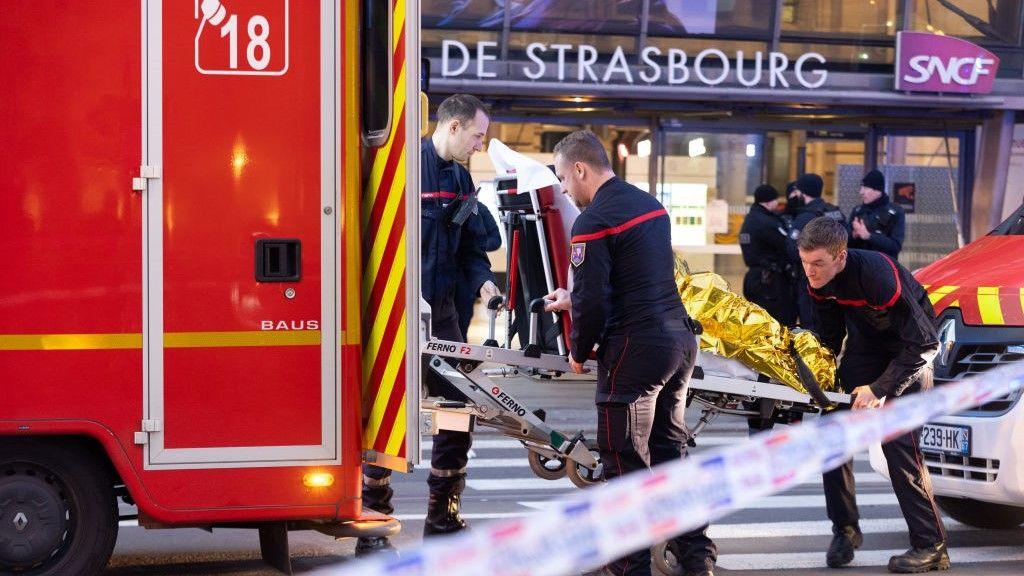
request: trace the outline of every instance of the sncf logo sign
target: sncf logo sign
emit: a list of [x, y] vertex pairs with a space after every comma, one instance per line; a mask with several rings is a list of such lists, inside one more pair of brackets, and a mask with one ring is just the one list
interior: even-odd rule
[[961, 39], [921, 32], [899, 32], [897, 38], [897, 51], [896, 90], [908, 91], [960, 93], [988, 93], [992, 90], [999, 62], [998, 57], [983, 48]]

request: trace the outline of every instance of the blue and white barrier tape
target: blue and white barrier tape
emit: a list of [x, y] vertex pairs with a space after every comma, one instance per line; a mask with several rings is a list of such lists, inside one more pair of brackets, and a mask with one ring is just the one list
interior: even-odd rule
[[991, 370], [968, 380], [888, 402], [880, 409], [838, 413], [807, 423], [766, 433], [686, 459], [657, 466], [651, 472], [628, 475], [557, 501], [549, 508], [526, 517], [484, 525], [451, 537], [429, 540], [420, 548], [395, 556], [374, 558], [315, 573], [342, 576], [415, 575], [470, 576], [531, 576], [572, 574], [597, 568], [629, 552], [651, 546], [698, 527], [765, 496], [787, 489], [842, 463], [871, 445], [910, 431], [935, 418], [968, 409], [1019, 389], [1024, 381], [1024, 362]]

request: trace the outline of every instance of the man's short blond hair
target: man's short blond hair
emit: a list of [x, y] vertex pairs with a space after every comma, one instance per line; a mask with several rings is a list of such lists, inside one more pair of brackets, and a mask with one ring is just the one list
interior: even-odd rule
[[578, 130], [567, 135], [554, 146], [553, 153], [557, 156], [561, 156], [564, 161], [570, 164], [581, 162], [599, 169], [611, 169], [611, 164], [606, 150], [598, 137], [592, 132], [588, 130]]
[[837, 220], [826, 216], [821, 216], [812, 220], [801, 230], [797, 244], [799, 249], [803, 251], [812, 251], [824, 247], [833, 257], [837, 257], [843, 250], [847, 249], [848, 235], [844, 224]]

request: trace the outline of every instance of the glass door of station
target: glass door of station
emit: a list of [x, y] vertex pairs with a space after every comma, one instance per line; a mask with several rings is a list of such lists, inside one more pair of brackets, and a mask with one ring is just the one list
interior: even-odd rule
[[[784, 192], [786, 184], [805, 172], [818, 173], [824, 180], [823, 198], [840, 206], [846, 215], [860, 202], [859, 189], [864, 172], [874, 164], [885, 174], [889, 196], [902, 204], [907, 212], [906, 240], [899, 260], [912, 270], [925, 265], [957, 248], [957, 215], [963, 213], [970, 174], [962, 174], [959, 167], [973, 162], [972, 141], [973, 131], [898, 131], [881, 128], [847, 131], [796, 125], [752, 131], [698, 127], [680, 127], [651, 130], [648, 122], [568, 124], [551, 118], [530, 122], [492, 122], [490, 137], [500, 139], [514, 149], [548, 165], [552, 160], [552, 148], [566, 133], [582, 128], [592, 129], [605, 144], [616, 173], [641, 188], [652, 191], [671, 213], [673, 243], [685, 256], [692, 270], [711, 270], [725, 277], [733, 287], [740, 288], [745, 270], [738, 243], [738, 231], [753, 200], [753, 190], [764, 181]], [[474, 155], [469, 166], [475, 181], [482, 186], [481, 201], [493, 210], [493, 168], [485, 153]], [[506, 265], [503, 248], [489, 254], [495, 271], [501, 275]]]

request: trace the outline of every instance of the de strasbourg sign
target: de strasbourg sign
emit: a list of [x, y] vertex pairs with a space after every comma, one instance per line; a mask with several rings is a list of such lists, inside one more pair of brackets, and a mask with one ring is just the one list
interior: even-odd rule
[[992, 91], [999, 62], [999, 58], [987, 50], [964, 40], [947, 36], [920, 32], [899, 32], [897, 37], [896, 72], [896, 89], [903, 91], [985, 94]]

